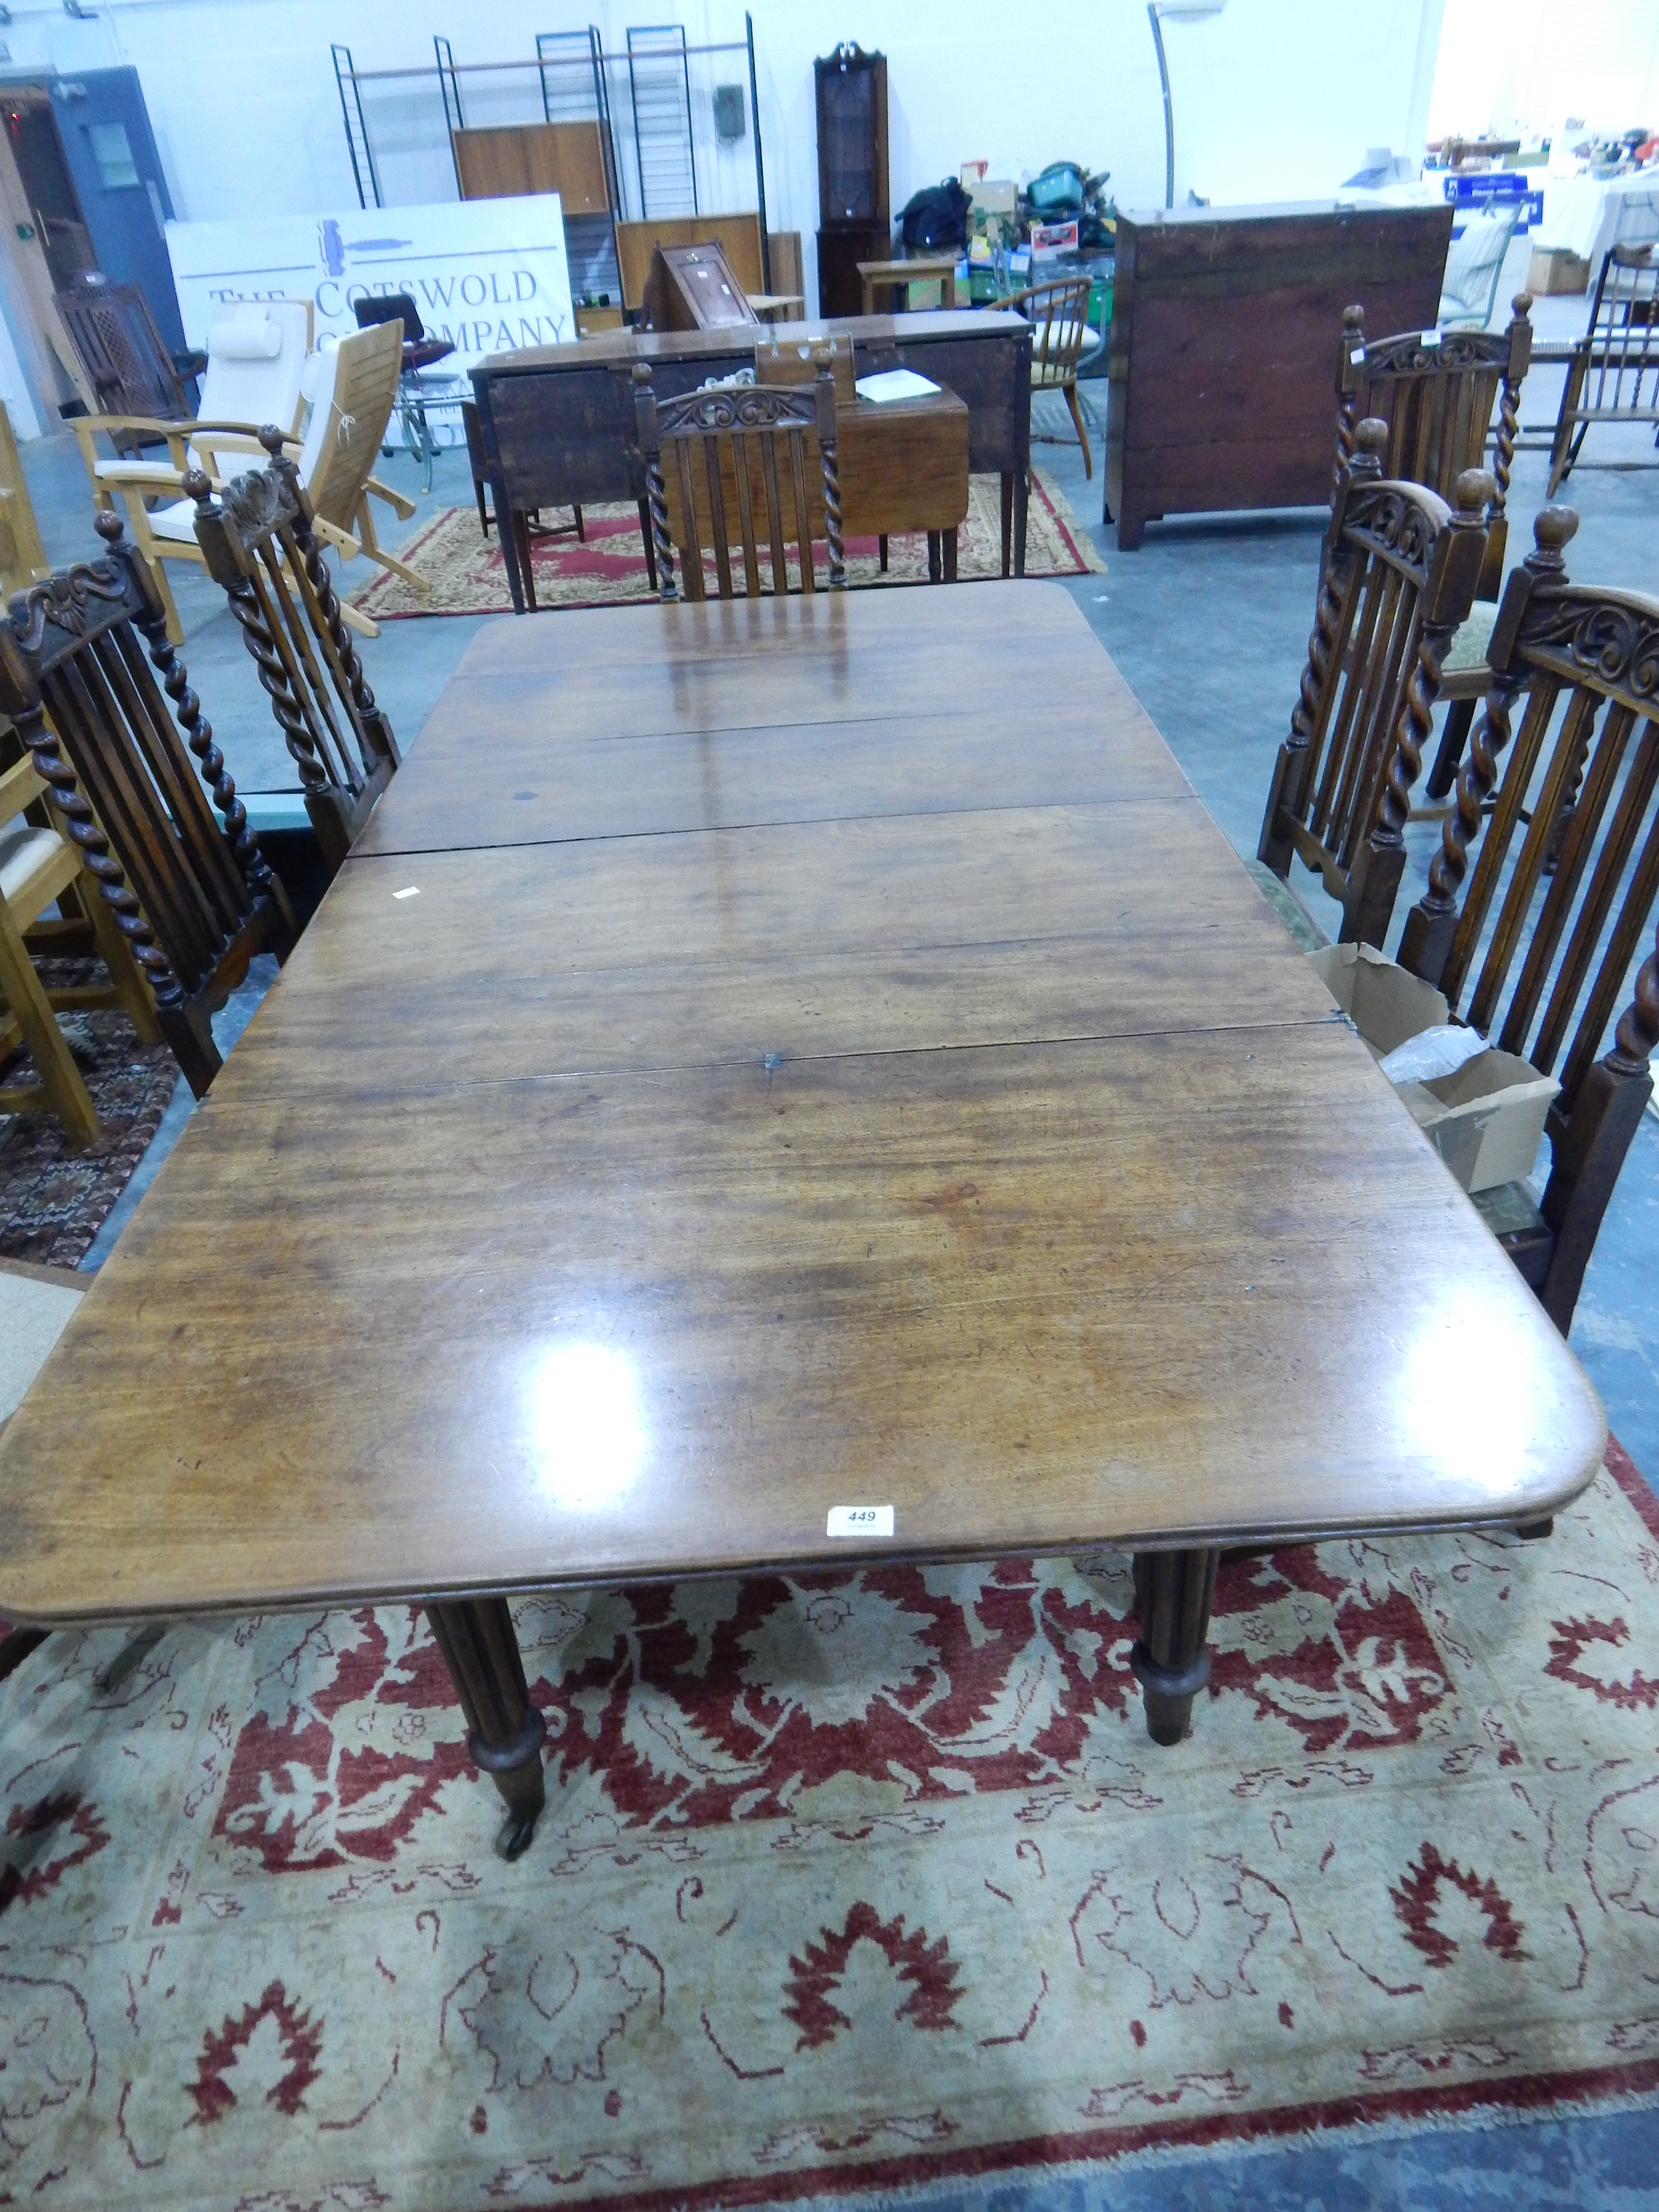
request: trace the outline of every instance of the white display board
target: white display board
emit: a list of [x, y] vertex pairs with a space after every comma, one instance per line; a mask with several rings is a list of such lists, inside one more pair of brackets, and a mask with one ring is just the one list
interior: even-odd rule
[[451, 339], [457, 350], [442, 368], [464, 372], [489, 353], [567, 342], [575, 336], [561, 203], [556, 193], [366, 210], [338, 215], [199, 222], [168, 222], [166, 233], [186, 340], [204, 347], [210, 325], [227, 301], [311, 296], [315, 305], [318, 337], [356, 331], [356, 300], [402, 291], [413, 295], [428, 335]]

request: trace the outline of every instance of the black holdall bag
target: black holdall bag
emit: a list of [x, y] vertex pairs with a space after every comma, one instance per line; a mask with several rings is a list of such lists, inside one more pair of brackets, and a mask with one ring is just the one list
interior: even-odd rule
[[915, 194], [903, 210], [901, 221], [902, 243], [908, 251], [931, 251], [966, 246], [972, 201], [957, 179], [947, 179], [939, 185], [925, 188]]

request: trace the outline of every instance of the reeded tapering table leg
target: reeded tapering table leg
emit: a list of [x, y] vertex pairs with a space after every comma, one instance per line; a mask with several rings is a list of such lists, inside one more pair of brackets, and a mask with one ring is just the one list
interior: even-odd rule
[[470, 1752], [478, 1766], [491, 1776], [507, 1808], [507, 1815], [495, 1846], [504, 1859], [514, 1860], [529, 1845], [545, 1800], [541, 1749], [546, 1729], [540, 1712], [532, 1705], [508, 1606], [503, 1598], [427, 1603], [428, 1615], [468, 1723]]
[[1133, 1555], [1133, 1566], [1140, 1635], [1131, 1654], [1131, 1667], [1142, 1685], [1149, 1735], [1161, 1746], [1178, 1745], [1188, 1731], [1194, 1698], [1208, 1682], [1212, 1667], [1205, 1645], [1220, 1552], [1218, 1547]]

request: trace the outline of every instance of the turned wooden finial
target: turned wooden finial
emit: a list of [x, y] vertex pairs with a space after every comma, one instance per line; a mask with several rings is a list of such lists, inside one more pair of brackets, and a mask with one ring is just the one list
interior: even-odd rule
[[1356, 304], [1346, 307], [1343, 312], [1342, 321], [1346, 337], [1357, 337], [1363, 332], [1364, 310], [1362, 306]]
[[1356, 425], [1354, 432], [1354, 451], [1350, 465], [1350, 474], [1356, 478], [1380, 478], [1382, 473], [1382, 457], [1386, 452], [1389, 437], [1389, 425], [1379, 418], [1369, 416]]
[[276, 425], [267, 424], [260, 428], [258, 434], [260, 444], [274, 460], [281, 457], [284, 443], [284, 433]]
[[1530, 308], [1534, 303], [1534, 296], [1529, 291], [1523, 289], [1513, 296], [1511, 303], [1513, 317], [1518, 320], [1528, 319]]
[[198, 467], [193, 466], [185, 472], [182, 481], [182, 489], [185, 495], [197, 501], [199, 507], [210, 504], [212, 495], [212, 484], [210, 477]]
[[112, 549], [123, 538], [123, 524], [119, 515], [111, 509], [105, 509], [98, 512], [94, 518], [94, 528], [98, 535]]
[[1565, 547], [1575, 535], [1580, 524], [1577, 512], [1567, 506], [1551, 504], [1540, 510], [1534, 520], [1534, 551], [1527, 556], [1525, 567], [1534, 574], [1565, 574]]
[[1460, 473], [1454, 486], [1455, 504], [1460, 520], [1482, 519], [1489, 504], [1498, 494], [1494, 476], [1483, 469], [1469, 469]]

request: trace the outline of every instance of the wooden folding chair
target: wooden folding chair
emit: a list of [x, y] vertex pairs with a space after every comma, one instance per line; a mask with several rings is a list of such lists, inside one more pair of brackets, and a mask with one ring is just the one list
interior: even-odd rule
[[1389, 924], [1404, 862], [1404, 829], [1449, 641], [1468, 614], [1486, 550], [1486, 508], [1494, 487], [1485, 471], [1468, 471], [1456, 481], [1455, 509], [1425, 487], [1382, 477], [1389, 425], [1372, 417], [1359, 423], [1326, 540], [1315, 623], [1289, 739], [1280, 747], [1264, 817], [1258, 858], [1286, 881], [1292, 856], [1299, 856], [1344, 908], [1340, 939], [1380, 945]]

